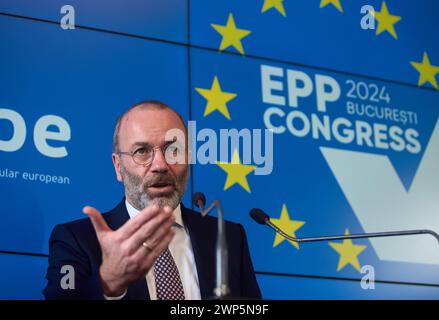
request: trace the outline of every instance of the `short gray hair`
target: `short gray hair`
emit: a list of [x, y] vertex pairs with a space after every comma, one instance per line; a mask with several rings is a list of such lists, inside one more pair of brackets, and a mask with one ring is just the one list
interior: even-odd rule
[[176, 114], [181, 121], [185, 129], [186, 137], [187, 139], [188, 130], [187, 126], [182, 116], [175, 110], [169, 106], [162, 102], [157, 100], [145, 100], [135, 104], [118, 117], [115, 127], [113, 135], [113, 153], [119, 153], [119, 136], [120, 126], [123, 118], [132, 110], [136, 108], [141, 108], [144, 110], [162, 110], [166, 109], [170, 110]]

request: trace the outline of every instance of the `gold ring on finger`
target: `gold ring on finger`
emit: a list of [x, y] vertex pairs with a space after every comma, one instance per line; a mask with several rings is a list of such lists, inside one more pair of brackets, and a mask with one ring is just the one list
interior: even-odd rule
[[146, 249], [150, 251], [154, 250], [153, 249], [145, 240], [142, 244], [142, 246]]

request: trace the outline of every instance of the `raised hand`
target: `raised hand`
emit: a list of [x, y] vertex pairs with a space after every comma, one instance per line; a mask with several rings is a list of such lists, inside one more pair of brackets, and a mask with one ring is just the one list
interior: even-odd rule
[[175, 219], [172, 213], [174, 211], [169, 207], [160, 208], [157, 204], [144, 209], [135, 217], [126, 222], [122, 227], [115, 231], [111, 230], [98, 210], [89, 206], [83, 207], [83, 212], [89, 216], [94, 227], [102, 252], [102, 263], [100, 267], [101, 286], [105, 295], [113, 297], [122, 295], [127, 289], [130, 284], [144, 278], [160, 254], [167, 248], [175, 233], [171, 227], [175, 223]]

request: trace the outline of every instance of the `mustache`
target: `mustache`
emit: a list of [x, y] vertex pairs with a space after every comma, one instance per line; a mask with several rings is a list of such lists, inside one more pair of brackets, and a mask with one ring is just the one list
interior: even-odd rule
[[160, 184], [161, 185], [171, 185], [175, 187], [176, 183], [176, 180], [170, 176], [166, 174], [156, 174], [145, 182], [144, 187], [148, 188], [154, 185]]

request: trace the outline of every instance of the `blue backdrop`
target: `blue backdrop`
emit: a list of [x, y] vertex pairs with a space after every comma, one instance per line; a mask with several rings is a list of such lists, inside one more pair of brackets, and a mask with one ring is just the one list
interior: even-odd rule
[[[112, 134], [116, 118], [132, 104], [145, 99], [159, 99], [177, 109], [185, 119], [196, 121], [197, 131], [211, 129], [219, 135], [221, 129], [248, 130], [252, 139], [257, 129], [272, 129], [273, 149], [268, 148], [263, 138], [262, 156], [273, 159], [271, 174], [259, 175], [253, 169], [263, 166], [252, 153], [247, 167], [232, 161], [233, 148], [220, 163], [193, 164], [184, 203], [189, 206], [192, 193], [202, 190], [210, 200], [217, 197], [222, 200], [226, 218], [244, 224], [263, 297], [271, 299], [326, 299], [439, 298], [439, 244], [430, 236], [367, 240], [337, 241], [295, 245], [249, 219], [248, 210], [258, 206], [270, 214], [276, 224], [300, 237], [320, 235], [426, 228], [439, 232], [439, 128], [438, 121], [439, 25], [437, 1], [328, 0], [298, 1], [165, 0], [157, 1], [69, 1], [75, 12], [75, 29], [61, 28], [63, 1], [43, 0], [37, 2], [4, 0], [0, 4], [0, 186], [2, 203], [0, 211], [0, 299], [42, 298], [50, 232], [55, 225], [83, 217], [81, 210], [86, 203], [105, 211], [111, 209], [123, 197], [123, 187], [117, 183], [111, 161]], [[362, 277], [375, 277], [374, 288], [365, 289], [361, 284]], [[374, 18], [360, 12], [364, 4], [375, 8]], [[249, 154], [242, 145], [236, 149], [240, 162]], [[196, 147], [201, 147], [208, 138], [195, 135]], [[369, 30], [364, 28], [366, 21], [375, 23]]]

